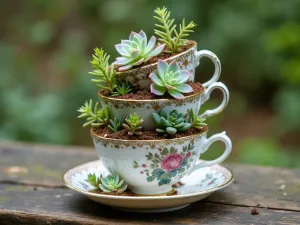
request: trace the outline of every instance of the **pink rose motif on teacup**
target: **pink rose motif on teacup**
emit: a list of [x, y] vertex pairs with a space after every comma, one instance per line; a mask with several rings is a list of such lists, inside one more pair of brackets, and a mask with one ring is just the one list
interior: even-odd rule
[[162, 147], [157, 148], [157, 152], [150, 152], [145, 155], [148, 163], [133, 161], [133, 168], [139, 169], [141, 174], [146, 175], [147, 182], [152, 182], [157, 181], [159, 186], [171, 183], [175, 179], [181, 178], [190, 167], [192, 162], [195, 157], [196, 153], [194, 149], [195, 148], [193, 140], [180, 149], [173, 147], [168, 148]]
[[161, 162], [161, 168], [165, 169], [166, 171], [170, 171], [175, 170], [180, 168], [183, 162], [183, 156], [180, 154], [168, 154]]

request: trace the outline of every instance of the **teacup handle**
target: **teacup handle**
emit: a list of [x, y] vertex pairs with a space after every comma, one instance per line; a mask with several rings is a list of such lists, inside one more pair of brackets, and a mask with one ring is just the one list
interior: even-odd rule
[[207, 150], [210, 146], [212, 144], [217, 141], [222, 141], [225, 145], [225, 150], [221, 156], [214, 160], [208, 161], [199, 162], [199, 163], [195, 165], [189, 173], [190, 174], [196, 170], [197, 170], [204, 167], [210, 166], [221, 163], [222, 162], [228, 157], [231, 151], [232, 147], [232, 143], [230, 139], [226, 134], [226, 132], [221, 132], [223, 133], [216, 134], [207, 139], [206, 136], [201, 146], [202, 147], [202, 151], [201, 154], [207, 151]]
[[211, 92], [216, 89], [218, 89], [222, 91], [223, 95], [223, 99], [220, 105], [216, 108], [211, 110], [207, 110], [199, 116], [202, 118], [213, 116], [223, 111], [223, 110], [227, 105], [229, 101], [229, 92], [226, 86], [221, 82], [216, 82], [212, 84], [206, 89], [201, 98], [201, 103], [199, 104], [203, 105], [210, 97]]
[[195, 52], [196, 61], [195, 59], [196, 64], [195, 67], [197, 67], [200, 63], [200, 59], [203, 57], [207, 57], [212, 60], [213, 64], [214, 62], [215, 69], [214, 73], [211, 79], [208, 81], [202, 84], [205, 87], [207, 87], [218, 80], [220, 76], [221, 70], [221, 65], [220, 61], [216, 55], [212, 52], [207, 50], [200, 50]]

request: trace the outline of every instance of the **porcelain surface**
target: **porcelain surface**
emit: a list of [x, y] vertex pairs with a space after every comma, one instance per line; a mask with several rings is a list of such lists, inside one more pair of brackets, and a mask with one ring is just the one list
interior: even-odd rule
[[226, 86], [221, 82], [215, 82], [212, 84], [202, 92], [189, 96], [182, 100], [174, 99], [163, 99], [143, 100], [121, 99], [114, 98], [102, 96], [99, 92], [100, 101], [102, 105], [107, 105], [112, 115], [118, 118], [122, 117], [126, 118], [129, 114], [136, 113], [142, 118], [144, 119], [143, 125], [142, 125], [145, 130], [155, 130], [156, 128], [153, 122], [152, 117], [152, 113], [157, 112], [162, 109], [169, 112], [175, 109], [180, 113], [187, 115], [190, 110], [193, 110], [194, 112], [198, 112], [203, 104], [209, 99], [210, 95], [213, 90], [221, 90], [223, 95], [223, 99], [220, 105], [214, 109], [207, 110], [201, 115], [199, 115], [203, 118], [213, 116], [221, 112], [227, 106], [229, 99], [229, 92]]
[[[219, 165], [212, 166], [203, 168], [194, 172], [188, 176], [183, 177], [180, 181], [185, 184], [175, 189], [178, 194], [170, 196], [122, 196], [102, 195], [88, 192], [94, 188], [85, 181], [89, 173], [94, 173], [98, 175], [103, 174], [109, 174], [100, 160], [98, 160], [75, 167], [64, 174], [63, 179], [64, 182], [67, 187], [76, 191], [84, 195], [93, 201], [113, 207], [122, 210], [136, 212], [165, 212], [180, 209], [187, 206], [192, 203], [205, 198], [214, 192], [228, 186], [233, 180], [233, 174], [227, 169]], [[199, 164], [204, 162], [198, 161]]]
[[[124, 140], [104, 138], [91, 132], [96, 151], [101, 161], [101, 164], [111, 173], [117, 172], [126, 182], [132, 191], [138, 194], [147, 195], [163, 194], [172, 191], [172, 185], [191, 172], [206, 166], [220, 163], [226, 159], [230, 153], [232, 146], [229, 137], [223, 132], [212, 136], [207, 139], [206, 132], [196, 134], [180, 138], [156, 140]], [[206, 152], [212, 143], [219, 141], [225, 143], [225, 149], [222, 155], [213, 161], [206, 161], [200, 164], [196, 163], [202, 153]]]
[[[179, 64], [180, 68], [184, 70], [188, 70], [191, 74], [190, 81], [194, 81], [195, 77], [195, 68], [199, 65], [201, 57], [207, 57], [214, 63], [215, 69], [214, 73], [212, 77], [208, 82], [204, 83], [205, 88], [211, 84], [211, 83], [216, 82], [219, 78], [221, 71], [221, 64], [218, 58], [215, 54], [210, 51], [206, 50], [197, 51], [197, 44], [198, 43], [194, 42], [195, 45], [189, 49], [172, 57], [164, 60], [169, 63], [175, 60]], [[117, 76], [119, 80], [123, 80], [131, 83], [132, 85], [141, 89], [146, 89], [150, 90], [150, 85], [152, 82], [148, 77], [150, 73], [157, 69], [157, 62], [155, 63], [122, 72], [117, 72]]]

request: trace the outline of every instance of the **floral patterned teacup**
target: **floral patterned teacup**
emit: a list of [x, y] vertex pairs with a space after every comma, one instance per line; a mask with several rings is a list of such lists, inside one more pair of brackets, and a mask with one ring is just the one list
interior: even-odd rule
[[223, 83], [219, 82], [215, 82], [202, 92], [193, 95], [187, 96], [184, 100], [172, 99], [163, 99], [143, 100], [121, 99], [113, 98], [104, 96], [99, 93], [99, 97], [102, 104], [107, 105], [112, 115], [118, 118], [124, 117], [124, 118], [135, 112], [142, 118], [144, 119], [142, 126], [145, 130], [155, 130], [155, 125], [152, 120], [152, 113], [157, 112], [163, 108], [167, 111], [171, 111], [175, 109], [180, 113], [185, 115], [191, 110], [198, 113], [201, 107], [209, 98], [212, 91], [216, 89], [221, 90], [223, 94], [223, 100], [221, 104], [216, 108], [212, 110], [207, 110], [200, 116], [201, 118], [213, 116], [221, 112], [226, 106], [229, 100], [229, 92], [227, 88]]
[[[230, 140], [225, 132], [214, 135], [206, 139], [207, 132], [205, 132], [175, 139], [151, 140], [124, 140], [105, 138], [97, 135], [91, 131], [92, 138], [98, 155], [105, 168], [111, 173], [116, 172], [123, 178], [133, 192], [140, 195], [162, 195], [172, 191], [172, 184], [176, 183], [183, 177], [198, 169], [220, 163], [227, 158], [231, 151], [232, 145]], [[217, 159], [210, 161], [205, 161], [201, 163], [196, 163], [202, 153], [204, 153], [214, 141], [223, 141], [226, 147], [223, 154]]]
[[[215, 69], [214, 73], [211, 79], [203, 84], [204, 87], [208, 87], [211, 84], [215, 82], [219, 79], [221, 71], [221, 64], [217, 56], [213, 52], [206, 50], [197, 51], [197, 42], [193, 41], [194, 46], [185, 51], [174, 56], [163, 60], [167, 61], [166, 62], [170, 63], [175, 60], [179, 65], [181, 69], [190, 71], [191, 73], [190, 81], [194, 81], [195, 75], [195, 68], [199, 65], [201, 57], [208, 57], [214, 63]], [[134, 86], [143, 89], [150, 90], [150, 85], [152, 82], [149, 77], [150, 73], [157, 69], [157, 62], [152, 64], [151, 64], [140, 67], [126, 71], [117, 73], [118, 80], [123, 80], [129, 82]]]

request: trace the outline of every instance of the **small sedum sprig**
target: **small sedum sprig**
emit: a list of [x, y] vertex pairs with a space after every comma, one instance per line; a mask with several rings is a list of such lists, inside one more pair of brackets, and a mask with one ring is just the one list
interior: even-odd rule
[[108, 176], [104, 178], [103, 176], [101, 179], [101, 184], [99, 185], [100, 189], [104, 192], [117, 192], [121, 193], [125, 191], [127, 188], [127, 184], [124, 184], [124, 179], [120, 180], [119, 175], [115, 173], [116, 174], [108, 175]]
[[158, 62], [157, 71], [156, 73], [154, 72], [149, 75], [149, 77], [153, 82], [150, 87], [152, 93], [159, 96], [164, 95], [166, 91], [167, 92], [173, 97], [177, 99], [183, 99], [186, 97], [181, 93], [189, 93], [193, 92], [193, 90], [191, 86], [184, 83], [189, 80], [190, 76], [190, 72], [187, 70], [181, 70], [179, 66], [176, 61], [173, 61], [169, 64], [163, 60], [159, 60]]
[[93, 60], [91, 62], [93, 68], [94, 68], [93, 72], [88, 72], [92, 75], [96, 77], [91, 81], [97, 83], [97, 86], [101, 88], [102, 89], [107, 90], [111, 93], [116, 87], [116, 72], [114, 68], [114, 64], [110, 65], [109, 64], [108, 59], [109, 61], [110, 56], [105, 53], [102, 48], [100, 49], [96, 48], [93, 56]]
[[93, 174], [90, 173], [89, 172], [88, 177], [85, 181], [86, 181], [91, 185], [98, 189], [99, 189], [99, 185], [101, 184], [101, 177], [99, 178], [98, 176], [97, 178], [95, 173]]
[[117, 96], [124, 95], [130, 93], [134, 92], [133, 91], [133, 88], [131, 84], [129, 83], [122, 82], [121, 84], [117, 85], [115, 89], [111, 94], [111, 96]]
[[128, 118], [125, 119], [125, 123], [123, 123], [123, 128], [128, 131], [128, 135], [141, 135], [142, 133], [142, 126], [141, 126], [144, 120], [139, 117], [136, 113], [132, 113], [134, 114], [130, 114]]
[[187, 117], [187, 122], [188, 120], [191, 124], [191, 127], [201, 130], [202, 128], [208, 124], [204, 123], [205, 119], [206, 118], [201, 118], [197, 113], [193, 113], [195, 112], [191, 109], [188, 114]]
[[165, 44], [160, 45], [156, 46], [156, 37], [152, 36], [148, 42], [145, 32], [141, 30], [139, 33], [133, 32], [132, 31], [129, 37], [129, 40], [122, 40], [120, 44], [115, 45], [116, 49], [121, 56], [116, 58], [115, 65], [120, 67], [117, 69], [120, 71], [125, 71], [130, 69], [135, 66], [138, 66], [146, 62], [152, 58], [158, 55], [164, 50]]
[[170, 19], [170, 11], [168, 11], [166, 7], [162, 7], [164, 8], [156, 8], [154, 11], [156, 15], [156, 16], [153, 17], [158, 20], [161, 24], [155, 24], [155, 26], [159, 29], [154, 29], [155, 34], [160, 37], [159, 40], [166, 44], [169, 49], [172, 53], [177, 53], [181, 51], [183, 46], [186, 44], [187, 40], [188, 39], [184, 39], [189, 36], [189, 34], [193, 32], [193, 28], [197, 25], [192, 21], [187, 25], [185, 23], [185, 19], [183, 19], [181, 24], [179, 26], [179, 31], [176, 30], [177, 25], [175, 24], [174, 23], [174, 19]]
[[98, 127], [103, 126], [108, 124], [110, 117], [109, 111], [107, 106], [106, 106], [102, 108], [98, 108], [99, 105], [97, 101], [96, 105], [95, 103], [94, 110], [93, 109], [93, 103], [91, 99], [88, 103], [87, 100], [84, 105], [79, 108], [78, 111], [81, 114], [77, 117], [80, 118], [86, 118], [87, 122], [83, 124], [83, 127], [89, 126], [90, 125], [94, 127]]
[[114, 117], [113, 119], [110, 119], [110, 125], [109, 123], [108, 127], [112, 132], [116, 132], [122, 130], [123, 128], [122, 124], [124, 123], [124, 118], [122, 117], [118, 119], [119, 118]]
[[156, 132], [162, 134], [164, 134], [164, 136], [171, 136], [179, 132], [187, 131], [191, 127], [191, 123], [187, 122], [184, 117], [182, 113], [178, 113], [177, 110], [174, 110], [169, 113], [162, 109], [161, 109], [159, 113], [152, 113], [152, 117], [154, 122], [157, 126]]

